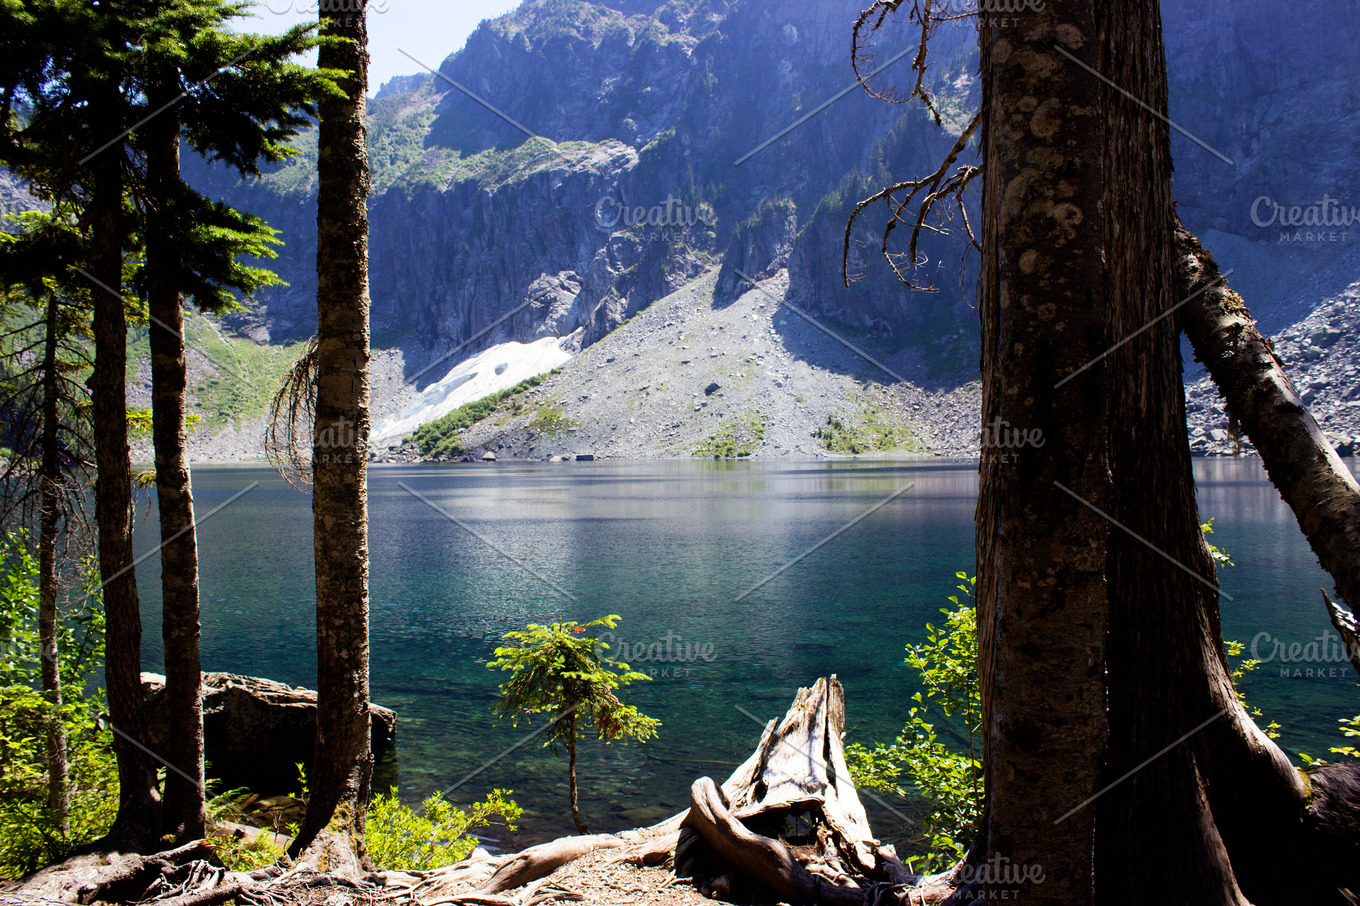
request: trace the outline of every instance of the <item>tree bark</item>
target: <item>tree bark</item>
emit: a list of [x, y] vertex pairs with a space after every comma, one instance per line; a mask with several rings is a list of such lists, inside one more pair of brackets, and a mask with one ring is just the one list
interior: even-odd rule
[[1121, 525], [1110, 533], [1105, 558], [1110, 584], [1110, 636], [1106, 664], [1111, 732], [1105, 773], [1109, 783], [1133, 772], [1097, 802], [1097, 865], [1102, 902], [1136, 904], [1154, 894], [1146, 885], [1147, 865], [1176, 866], [1155, 894], [1165, 902], [1244, 904], [1225, 840], [1207, 763], [1207, 740], [1232, 747], [1261, 736], [1235, 698], [1221, 641], [1216, 575], [1200, 527], [1188, 443], [1178, 331], [1172, 313], [1177, 303], [1172, 265], [1170, 136], [1166, 122], [1121, 93], [1121, 88], [1160, 112], [1168, 108], [1160, 15], [1155, 5], [1125, 1], [1100, 4], [1098, 32], [1102, 45], [1097, 69], [1120, 88], [1103, 87], [1101, 103], [1106, 112], [1104, 234], [1108, 272], [1108, 355], [1100, 364], [1111, 414], [1107, 429], [1112, 485], [1109, 514]]
[[1239, 423], [1259, 453], [1272, 482], [1293, 511], [1304, 534], [1320, 562], [1335, 580], [1339, 594], [1352, 610], [1360, 607], [1360, 487], [1303, 403], [1270, 342], [1260, 334], [1243, 299], [1226, 285], [1212, 256], [1191, 233], [1175, 221], [1177, 296], [1190, 300], [1184, 308], [1184, 329], [1193, 346], [1197, 359], [1204, 363], [1224, 398], [1228, 412]]
[[1354, 613], [1333, 601], [1324, 592], [1323, 596], [1330, 620], [1340, 636], [1344, 650], [1357, 673], [1360, 673], [1360, 626]]
[[[92, 160], [93, 184], [88, 212], [91, 238], [90, 265], [93, 276], [103, 285], [92, 289], [95, 360], [90, 381], [97, 475], [95, 500], [100, 572], [106, 619], [105, 679], [119, 776], [119, 810], [109, 837], [135, 850], [152, 844], [157, 830], [156, 766], [145, 750], [147, 735], [140, 680], [141, 624], [132, 545], [133, 514], [125, 389], [127, 323], [122, 295], [122, 229], [123, 177], [119, 146], [105, 150]], [[121, 100], [116, 93], [102, 102], [108, 109], [117, 110]], [[116, 134], [116, 123], [104, 125], [110, 134]]]
[[161, 545], [162, 625], [165, 657], [167, 730], [166, 772], [163, 802], [163, 831], [181, 843], [204, 837], [206, 821], [197, 549], [189, 468], [185, 449], [187, 380], [182, 302], [179, 288], [174, 207], [179, 187], [179, 119], [165, 97], [155, 96], [150, 105], [155, 109], [168, 108], [148, 124], [147, 181], [150, 199], [146, 237], [147, 300], [151, 319], [150, 334], [153, 435]]
[[1099, 83], [1060, 54], [1056, 44], [1093, 66], [1100, 64], [1091, 3], [1067, 0], [1024, 12], [1013, 29], [980, 29], [984, 166], [982, 286], [982, 422], [1041, 432], [1043, 447], [1019, 452], [983, 449], [977, 515], [979, 660], [989, 812], [982, 858], [1041, 869], [1047, 883], [996, 893], [1025, 902], [1078, 906], [1094, 902], [1094, 810], [1061, 816], [1099, 790], [1101, 756], [1107, 736], [1103, 689], [1107, 589], [1103, 551], [1110, 526], [1081, 500], [1104, 509], [1110, 494], [1105, 436], [1107, 407], [1099, 371], [1080, 369], [1107, 348], [1107, 327], [1101, 215], [1103, 135]]
[[[1181, 298], [1175, 269], [1166, 79], [1159, 11], [1136, 0], [1068, 1], [1025, 13], [1012, 28], [982, 31], [984, 99], [983, 422], [1043, 430], [1044, 448], [1000, 464], [984, 449], [978, 514], [980, 671], [987, 736], [988, 819], [970, 862], [1015, 855], [1017, 839], [1044, 870], [1047, 881], [1012, 898], [1035, 902], [1235, 904], [1340, 903], [1354, 882], [1354, 836], [1341, 818], [1354, 795], [1350, 769], [1319, 775], [1311, 800], [1308, 783], [1252, 721], [1236, 698], [1221, 641], [1216, 582], [1195, 503], [1175, 313]], [[1094, 735], [1076, 707], [1094, 693], [1107, 736]], [[1064, 762], [1103, 763], [1098, 788], [1080, 795], [1088, 779]], [[1280, 863], [1315, 865], [1303, 875], [1276, 870]], [[1324, 849], [1341, 855], [1323, 866], [1309, 855]], [[1073, 823], [1081, 832], [1064, 838], [1048, 827]], [[1056, 482], [1069, 502], [1048, 495], [1043, 484]], [[1076, 596], [1083, 607], [1068, 613], [1061, 598]], [[1071, 745], [1072, 725], [1085, 734]]]
[[321, 45], [319, 66], [344, 71], [342, 98], [328, 96], [319, 104], [318, 289], [317, 378], [313, 454], [313, 500], [317, 611], [318, 720], [314, 773], [306, 818], [292, 851], [299, 852], [333, 821], [361, 842], [372, 771], [369, 731], [368, 569], [366, 483], [369, 424], [369, 311], [366, 202], [369, 184], [365, 116], [368, 59], [364, 0], [351, 4], [321, 4], [322, 34], [349, 40]]
[[58, 445], [59, 415], [59, 381], [57, 355], [59, 343], [59, 295], [51, 292], [48, 299], [45, 323], [42, 420], [41, 425], [42, 458], [40, 469], [39, 584], [40, 595], [38, 620], [41, 657], [41, 686], [51, 711], [45, 737], [48, 788], [47, 807], [58, 819], [63, 834], [68, 831], [67, 813], [69, 806], [67, 744], [65, 725], [60, 712], [63, 705], [57, 639], [57, 590], [56, 551], [61, 502], [61, 465]]

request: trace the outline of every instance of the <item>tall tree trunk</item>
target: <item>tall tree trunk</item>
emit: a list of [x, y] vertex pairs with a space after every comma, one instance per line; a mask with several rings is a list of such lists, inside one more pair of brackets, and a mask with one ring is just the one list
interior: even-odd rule
[[317, 377], [313, 453], [313, 499], [317, 613], [318, 708], [316, 745], [307, 815], [292, 851], [300, 852], [327, 826], [351, 833], [360, 847], [373, 767], [370, 749], [366, 479], [369, 425], [369, 304], [367, 258], [369, 172], [366, 148], [365, 101], [368, 59], [364, 0], [351, 4], [321, 4], [322, 34], [349, 40], [321, 45], [318, 65], [347, 73], [341, 84], [345, 97], [326, 97], [319, 106], [318, 289]]
[[577, 763], [577, 741], [575, 733], [574, 716], [572, 722], [571, 734], [566, 741], [569, 758], [569, 797], [571, 814], [575, 825], [579, 833], [586, 834], [591, 833], [581, 813], [579, 806], [578, 787], [576, 767]]
[[1098, 507], [1107, 506], [1110, 492], [1105, 444], [1106, 406], [1099, 372], [1078, 370], [1107, 347], [1101, 218], [1103, 132], [1098, 84], [1055, 50], [1055, 42], [1095, 66], [1097, 45], [1077, 38], [1094, 33], [1092, 4], [1065, 0], [1025, 13], [1013, 29], [980, 31], [985, 166], [982, 319], [983, 422], [1042, 432], [1043, 447], [1024, 451], [1017, 461], [983, 449], [977, 518], [979, 667], [983, 708], [988, 809], [983, 858], [1041, 869], [1046, 883], [1024, 886], [1008, 899], [1073, 906], [1093, 903], [1093, 810], [1063, 814], [1098, 791], [1106, 731], [1103, 679], [1107, 592], [1103, 551], [1109, 525], [1063, 487]]
[[[197, 549], [189, 468], [185, 448], [187, 382], [183, 315], [178, 277], [179, 257], [175, 248], [175, 200], [179, 187], [179, 120], [173, 109], [168, 109], [146, 126], [151, 135], [147, 156], [147, 183], [151, 199], [146, 244], [151, 363], [154, 449], [161, 546], [164, 645], [166, 680], [167, 745], [162, 830], [180, 843], [204, 837], [206, 821]], [[153, 98], [152, 109], [161, 109], [169, 98]]]
[[[1146, 885], [1147, 865], [1176, 866], [1172, 876], [1159, 881], [1154, 895], [1167, 903], [1244, 903], [1210, 800], [1204, 746], [1214, 736], [1194, 735], [1154, 759], [1168, 745], [1219, 720], [1225, 728], [1247, 717], [1235, 701], [1221, 642], [1215, 573], [1200, 529], [1188, 443], [1177, 323], [1168, 315], [1176, 304], [1171, 249], [1171, 168], [1169, 130], [1163, 119], [1101, 82], [1106, 124], [1103, 233], [1108, 271], [1108, 357], [1100, 364], [1111, 415], [1107, 428], [1113, 486], [1108, 513], [1124, 527], [1111, 531], [1105, 557], [1110, 584], [1110, 639], [1106, 662], [1111, 735], [1106, 765], [1109, 783], [1135, 771], [1098, 802], [1097, 864], [1102, 903], [1145, 903], [1155, 892]], [[1155, 5], [1121, 0], [1099, 4], [1097, 71], [1156, 110], [1166, 110], [1167, 94], [1160, 16]]]
[[[987, 822], [971, 862], [1024, 855], [1041, 863], [1047, 881], [1006, 898], [1032, 902], [1218, 904], [1343, 903], [1356, 871], [1353, 812], [1338, 806], [1360, 786], [1351, 772], [1329, 769], [1308, 782], [1258, 729], [1236, 699], [1221, 641], [1215, 574], [1199, 526], [1187, 437], [1176, 309], [1166, 77], [1158, 9], [1135, 0], [1067, 0], [1019, 15], [1012, 28], [981, 32], [984, 97], [983, 420], [1042, 430], [1046, 445], [1011, 464], [983, 456], [978, 514], [980, 672], [987, 743]], [[1097, 788], [1083, 796], [1090, 780], [1068, 760], [1104, 765]], [[1096, 695], [1097, 720], [1080, 717]], [[1279, 865], [1310, 865], [1307, 871], [1279, 871]], [[1048, 493], [1056, 481], [1067, 502]]]
[[[90, 382], [97, 472], [96, 511], [100, 571], [106, 619], [105, 677], [119, 778], [119, 809], [110, 838], [135, 849], [149, 846], [157, 835], [156, 766], [144, 748], [148, 737], [140, 678], [141, 626], [132, 544], [133, 515], [125, 390], [127, 324], [122, 295], [122, 173], [119, 148], [109, 148], [92, 161], [94, 183], [88, 212], [91, 232], [91, 271], [103, 286], [92, 290], [95, 361]], [[105, 102], [114, 110], [120, 101], [116, 96]]]
[[63, 703], [59, 669], [57, 637], [57, 589], [56, 550], [61, 501], [60, 489], [61, 467], [58, 445], [59, 415], [59, 380], [57, 357], [59, 341], [59, 295], [51, 292], [48, 299], [45, 327], [41, 437], [42, 444], [39, 543], [39, 626], [42, 688], [51, 710], [45, 740], [48, 777], [48, 809], [58, 817], [62, 833], [68, 832], [67, 813], [69, 809], [67, 743], [65, 726], [60, 713]]

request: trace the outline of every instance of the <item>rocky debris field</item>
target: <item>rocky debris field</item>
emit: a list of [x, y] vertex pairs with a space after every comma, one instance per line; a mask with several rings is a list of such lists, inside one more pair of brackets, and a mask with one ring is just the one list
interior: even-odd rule
[[469, 458], [480, 461], [489, 451], [498, 459], [602, 458], [641, 459], [697, 456], [812, 457], [840, 452], [967, 455], [977, 449], [978, 385], [935, 387], [896, 356], [871, 347], [872, 337], [837, 339], [783, 303], [788, 273], [782, 270], [724, 306], [713, 303], [716, 268], [654, 304], [568, 362], [559, 372], [464, 432], [461, 444]]

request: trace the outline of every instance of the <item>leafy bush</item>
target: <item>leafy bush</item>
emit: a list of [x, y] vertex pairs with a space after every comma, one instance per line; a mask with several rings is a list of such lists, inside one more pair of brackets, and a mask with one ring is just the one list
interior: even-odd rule
[[211, 822], [208, 831], [208, 841], [217, 856], [230, 871], [250, 872], [273, 865], [285, 856], [287, 847], [276, 843], [272, 832], [267, 829], [252, 837], [239, 837], [217, 824]]
[[[976, 579], [958, 571], [958, 594], [948, 598], [957, 609], [942, 609], [946, 624], [938, 628], [928, 623], [926, 644], [907, 647], [905, 663], [918, 672], [924, 691], [914, 694], [905, 727], [892, 743], [868, 749], [859, 743], [847, 747], [847, 762], [856, 783], [881, 792], [905, 796], [904, 782], [929, 801], [932, 809], [924, 822], [923, 837], [917, 841], [926, 851], [927, 871], [937, 871], [961, 859], [978, 831], [983, 802], [982, 764], [980, 746], [981, 703], [977, 677], [977, 634], [972, 592]], [[961, 741], [951, 746], [941, 739], [933, 720], [932, 707], [953, 723], [947, 731]]]
[[[1340, 723], [1342, 727], [1342, 732], [1344, 736], [1352, 738], [1360, 738], [1360, 715], [1348, 720], [1343, 719]], [[1344, 755], [1354, 758], [1360, 759], [1360, 749], [1353, 745], [1334, 747], [1329, 750], [1333, 753]]]
[[[37, 623], [38, 567], [25, 533], [15, 531], [0, 541], [0, 631], [6, 641], [0, 649], [0, 876], [18, 876], [65, 857], [78, 846], [106, 833], [117, 810], [117, 778], [110, 731], [101, 727], [98, 718], [105, 704], [102, 691], [90, 687], [90, 680], [103, 660], [104, 621], [94, 564], [84, 563], [78, 575], [77, 599], [66, 604], [58, 620], [59, 673], [67, 699], [56, 711], [38, 690], [40, 651]], [[64, 817], [48, 808], [45, 736], [51, 720], [61, 720], [67, 733], [69, 809]]]
[[[417, 810], [402, 804], [394, 787], [385, 795], [378, 793], [368, 809], [365, 843], [369, 858], [378, 870], [424, 870], [454, 863], [468, 857], [478, 842], [469, 832], [476, 828], [488, 828], [499, 818], [508, 830], [513, 831], [523, 810], [509, 798], [513, 791], [495, 789], [482, 801], [464, 810], [448, 803], [438, 791], [425, 799]], [[276, 842], [274, 834], [296, 835], [298, 826], [274, 827], [252, 837], [239, 837], [218, 824], [225, 817], [238, 811], [237, 804], [249, 797], [248, 790], [240, 789], [216, 796], [209, 802], [210, 834], [214, 850], [225, 865], [233, 871], [253, 871], [275, 863], [286, 856], [287, 845]], [[305, 771], [299, 763], [300, 799], [306, 801], [308, 794]]]
[[78, 846], [106, 834], [116, 814], [118, 799], [117, 773], [110, 730], [99, 728], [92, 709], [81, 701], [65, 704], [59, 713], [68, 735], [68, 787], [70, 804], [65, 820], [47, 807], [47, 773], [44, 744], [45, 729], [53, 710], [41, 694], [20, 686], [0, 689], [0, 786], [0, 876], [18, 877], [65, 858]]
[[457, 862], [467, 857], [477, 845], [477, 839], [469, 835], [470, 829], [490, 827], [494, 819], [503, 820], [512, 832], [523, 810], [509, 799], [510, 790], [494, 790], [482, 801], [463, 810], [447, 802], [438, 791], [425, 799], [418, 811], [401, 804], [394, 787], [387, 795], [377, 795], [368, 813], [365, 841], [369, 856], [377, 868], [384, 870], [424, 870]]

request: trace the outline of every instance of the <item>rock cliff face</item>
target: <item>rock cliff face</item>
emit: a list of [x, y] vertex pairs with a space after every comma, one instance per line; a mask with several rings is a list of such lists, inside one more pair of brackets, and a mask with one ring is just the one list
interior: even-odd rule
[[[849, 270], [862, 280], [843, 286], [840, 253], [846, 218], [854, 202], [887, 183], [931, 172], [978, 104], [975, 35], [970, 24], [940, 31], [932, 46], [931, 81], [947, 120], [936, 128], [917, 104], [888, 105], [851, 86], [850, 29], [862, 0], [528, 0], [515, 12], [484, 24], [437, 71], [391, 81], [370, 104], [373, 327], [376, 347], [400, 349], [409, 378], [451, 353], [461, 358], [493, 343], [580, 333], [588, 347], [638, 311], [719, 267], [711, 305], [728, 305], [758, 281], [787, 268], [787, 299], [857, 342], [903, 363], [901, 373], [941, 389], [962, 387], [976, 377], [978, 326], [968, 300], [974, 279], [958, 239], [927, 238], [920, 278], [939, 292], [906, 293], [878, 257], [882, 212], [867, 218], [853, 236]], [[1300, 324], [1324, 301], [1349, 295], [1360, 225], [1303, 231], [1280, 229], [1289, 209], [1330, 198], [1337, 209], [1360, 209], [1360, 151], [1352, 140], [1360, 123], [1360, 22], [1333, 0], [1301, 0], [1284, 13], [1266, 0], [1165, 0], [1164, 12], [1179, 213], [1235, 271], [1231, 278], [1269, 331]], [[290, 286], [269, 291], [242, 321], [252, 334], [280, 342], [307, 336], [314, 329], [314, 138], [307, 136], [298, 158], [260, 181], [240, 185], [202, 164], [192, 178], [269, 220], [288, 240], [277, 266]], [[1299, 357], [1298, 380], [1328, 386], [1351, 374], [1332, 354]], [[912, 44], [911, 29], [903, 20], [877, 50], [885, 65]], [[1328, 306], [1328, 327], [1355, 336], [1355, 306]], [[887, 66], [882, 78], [901, 85], [909, 78], [910, 53]], [[419, 384], [440, 378], [446, 366], [423, 372]]]
[[[926, 167], [953, 139], [947, 132], [928, 127], [921, 111], [874, 101], [857, 88], [782, 136], [787, 128], [854, 83], [849, 61], [849, 31], [859, 0], [803, 0], [775, 5], [751, 2], [605, 2], [530, 0], [516, 12], [483, 26], [434, 74], [393, 81], [371, 104], [373, 321], [376, 344], [401, 345], [411, 372], [495, 325], [479, 342], [521, 341], [583, 329], [587, 346], [641, 308], [670, 293], [731, 252], [765, 277], [796, 256], [803, 297], [819, 297], [823, 283], [839, 285], [840, 215], [874, 179]], [[308, 136], [296, 161], [254, 184], [232, 184], [205, 166], [193, 178], [282, 228], [288, 244], [277, 264], [290, 286], [265, 294], [249, 320], [277, 341], [305, 336], [312, 330], [314, 227], [308, 222], [315, 156]], [[853, 325], [894, 329], [912, 321], [892, 285], [883, 282], [817, 306]], [[956, 77], [967, 63], [972, 39], [961, 30], [940, 38], [941, 65]], [[737, 238], [733, 230], [773, 203], [786, 215], [752, 224]], [[823, 206], [819, 230], [798, 235], [799, 213], [810, 219]], [[941, 85], [965, 104], [972, 89], [965, 78], [960, 86]], [[885, 74], [907, 77], [907, 60]]]

